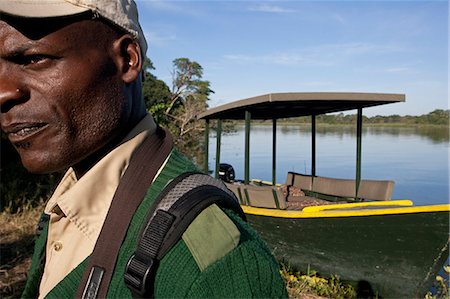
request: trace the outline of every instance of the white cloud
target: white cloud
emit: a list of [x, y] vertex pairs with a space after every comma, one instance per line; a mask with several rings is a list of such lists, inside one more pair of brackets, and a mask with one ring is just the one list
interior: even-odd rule
[[265, 4], [261, 4], [261, 5], [254, 7], [250, 7], [249, 10], [252, 11], [270, 13], [291, 13], [296, 12], [295, 10], [291, 9], [283, 8], [283, 7]]
[[139, 1], [140, 4], [144, 5], [150, 9], [163, 11], [167, 11], [171, 12], [174, 11], [178, 12], [180, 10], [179, 6], [173, 4], [176, 2], [171, 1], [151, 0], [146, 0], [144, 1]]
[[336, 83], [329, 81], [308, 81], [304, 82], [301, 82], [301, 85], [309, 87], [325, 87], [332, 86]]
[[297, 50], [293, 49], [288, 51], [269, 53], [261, 55], [239, 54], [232, 54], [224, 55], [225, 59], [244, 64], [253, 63], [269, 64], [291, 66], [327, 66], [336, 65], [350, 58], [357, 56], [359, 56], [388, 53], [402, 51], [402, 48], [392, 45], [379, 45], [375, 44], [354, 42], [355, 43], [329, 44]]
[[342, 15], [335, 13], [333, 15], [332, 13], [332, 18], [338, 22], [338, 23], [345, 24], [348, 22], [346, 20]]
[[387, 68], [383, 71], [390, 73], [399, 73], [410, 72], [411, 70], [410, 68], [404, 67], [390, 67], [392, 68]]
[[286, 66], [312, 65], [319, 66], [324, 66], [329, 65], [334, 63], [329, 60], [324, 59], [312, 53], [291, 51], [293, 52], [282, 52], [270, 54], [260, 55], [233, 54], [223, 56], [228, 60], [231, 60], [237, 63], [247, 64], [249, 63], [266, 64], [270, 64]]
[[193, 8], [188, 1], [177, 1], [155, 0], [142, 0], [138, 2], [148, 10], [157, 11], [168, 13], [172, 13], [186, 15], [199, 18], [204, 16], [202, 14], [198, 9]]
[[331, 50], [341, 51], [340, 52], [346, 55], [354, 55], [365, 54], [369, 53], [378, 54], [398, 52], [404, 51], [403, 48], [396, 45], [382, 44], [384, 45], [370, 43], [358, 42], [354, 42], [350, 43], [336, 44], [326, 45], [322, 47]]
[[174, 41], [178, 40], [177, 39], [176, 35], [172, 33], [164, 33], [152, 31], [146, 31], [145, 35], [146, 39], [150, 46], [150, 47], [154, 46], [161, 47], [165, 47]]
[[233, 61], [239, 63], [261, 63], [265, 64], [288, 65], [294, 65], [302, 64], [306, 63], [306, 59], [299, 53], [274, 53], [276, 54], [258, 55], [234, 54], [224, 55], [225, 59]]

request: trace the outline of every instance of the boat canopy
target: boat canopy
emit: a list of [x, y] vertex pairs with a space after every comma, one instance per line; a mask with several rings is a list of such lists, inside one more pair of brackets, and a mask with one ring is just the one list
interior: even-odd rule
[[209, 120], [218, 120], [217, 126], [216, 155], [216, 164], [215, 177], [219, 178], [220, 155], [222, 120], [245, 120], [245, 151], [244, 180], [245, 184], [249, 184], [250, 155], [250, 123], [252, 119], [264, 120], [271, 119], [273, 123], [272, 152], [272, 184], [276, 185], [276, 119], [303, 116], [311, 116], [311, 127], [312, 133], [311, 142], [312, 152], [311, 175], [316, 177], [316, 116], [322, 114], [357, 109], [356, 176], [356, 187], [355, 194], [357, 194], [361, 177], [362, 125], [362, 108], [400, 102], [405, 102], [405, 94], [378, 93], [338, 92], [291, 92], [289, 93], [272, 93], [240, 100], [209, 109], [198, 115], [198, 119], [206, 120], [205, 133], [205, 163], [204, 168], [205, 172], [209, 171], [208, 165], [209, 137]]
[[369, 93], [343, 92], [291, 92], [289, 93], [272, 93], [244, 99], [236, 101], [212, 108], [198, 115], [198, 119], [245, 119], [245, 112], [251, 112], [251, 119], [273, 119], [312, 115], [318, 115], [327, 113], [344, 111], [405, 101], [405, 94]]

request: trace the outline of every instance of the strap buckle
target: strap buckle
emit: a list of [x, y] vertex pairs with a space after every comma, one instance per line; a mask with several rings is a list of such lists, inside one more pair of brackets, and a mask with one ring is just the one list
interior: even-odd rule
[[147, 294], [153, 294], [153, 285], [155, 273], [154, 269], [157, 269], [158, 260], [154, 258], [140, 254], [137, 252], [132, 255], [128, 261], [125, 271], [124, 278], [126, 284], [130, 289], [135, 296], [143, 298]]

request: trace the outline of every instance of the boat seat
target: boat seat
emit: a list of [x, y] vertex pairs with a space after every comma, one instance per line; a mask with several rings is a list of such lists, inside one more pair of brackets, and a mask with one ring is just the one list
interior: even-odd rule
[[313, 181], [313, 177], [309, 175], [306, 175], [294, 172], [288, 172], [286, 179], [287, 192], [286, 197], [288, 198], [290, 195], [290, 189], [291, 187], [295, 187], [301, 190], [302, 189], [311, 190], [312, 188]]
[[244, 194], [246, 198], [246, 202], [251, 206], [263, 208], [286, 209], [286, 200], [280, 188], [275, 187], [271, 186], [260, 186], [246, 185], [242, 185], [241, 188], [244, 189]]
[[352, 179], [347, 179], [333, 178], [317, 176], [313, 177], [311, 176], [293, 172], [289, 172], [286, 179], [287, 193], [286, 197], [288, 201], [292, 198], [290, 189], [293, 186], [302, 190], [306, 195], [333, 201], [352, 201], [356, 199], [371, 200], [390, 200], [393, 192], [394, 182], [390, 180], [361, 180], [357, 196], [356, 193], [356, 181]]
[[227, 188], [235, 194], [238, 199], [240, 204], [243, 205], [248, 205], [248, 203], [246, 200], [245, 196], [243, 196], [243, 191], [240, 187], [242, 186], [238, 184], [236, 184], [224, 182]]
[[339, 197], [354, 198], [356, 193], [356, 185], [355, 180], [347, 179], [340, 179], [336, 178], [322, 177], [319, 176], [314, 178], [312, 189], [307, 189], [315, 192], [335, 196]]
[[361, 198], [371, 200], [391, 200], [393, 189], [395, 184], [394, 181], [388, 180], [362, 180], [359, 187], [358, 194], [358, 198]]
[[311, 190], [312, 186], [312, 176], [293, 172], [288, 172], [288, 174], [286, 178], [286, 185], [289, 186], [293, 186], [297, 187], [301, 189], [306, 189]]

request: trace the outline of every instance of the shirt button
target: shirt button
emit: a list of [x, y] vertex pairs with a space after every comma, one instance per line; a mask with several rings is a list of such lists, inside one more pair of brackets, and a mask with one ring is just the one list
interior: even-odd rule
[[60, 251], [62, 248], [63, 247], [62, 242], [57, 241], [57, 242], [54, 243], [53, 247], [55, 251]]

